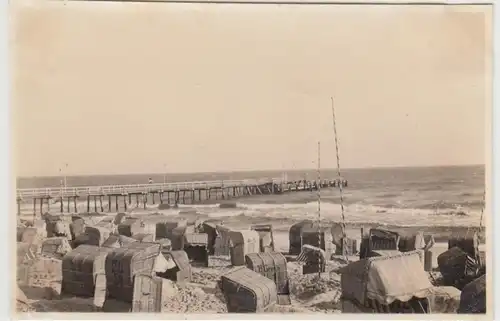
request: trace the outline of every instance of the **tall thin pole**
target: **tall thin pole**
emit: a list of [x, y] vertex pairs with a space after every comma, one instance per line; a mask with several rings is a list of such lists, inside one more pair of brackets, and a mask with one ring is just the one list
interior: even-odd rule
[[483, 227], [483, 218], [485, 207], [485, 190], [483, 194], [483, 199], [481, 211], [480, 222], [479, 228], [480, 226], [480, 231], [482, 231]]
[[[317, 169], [317, 207], [318, 229], [318, 247], [321, 248], [321, 239], [322, 241], [321, 232], [321, 178], [320, 171], [321, 167], [320, 158], [320, 143], [318, 140], [318, 147], [317, 154], [318, 152]], [[318, 270], [318, 279], [321, 275], [321, 260], [319, 256], [318, 258], [319, 260], [318, 265], [319, 269]]]
[[67, 186], [67, 179], [66, 174], [67, 176], [68, 163], [65, 163], [65, 167], [64, 178], [64, 187], [66, 190]]
[[[64, 190], [64, 180], [60, 180], [60, 187], [61, 199], [61, 203], [62, 201]], [[62, 168], [59, 168], [59, 177], [63, 176], [62, 172]]]
[[166, 164], [163, 164], [164, 168], [163, 183], [163, 185], [166, 185]]
[[333, 97], [331, 97], [331, 104], [333, 120], [333, 126], [335, 142], [336, 149], [337, 171], [339, 182], [338, 186], [339, 186], [340, 201], [341, 211], [341, 216], [342, 222], [341, 222], [343, 246], [345, 248], [341, 251], [345, 253], [346, 245], [347, 245], [346, 238], [346, 229], [344, 209], [343, 200], [343, 183], [340, 170], [340, 166], [339, 147], [337, 131], [336, 124], [336, 118], [334, 104]]

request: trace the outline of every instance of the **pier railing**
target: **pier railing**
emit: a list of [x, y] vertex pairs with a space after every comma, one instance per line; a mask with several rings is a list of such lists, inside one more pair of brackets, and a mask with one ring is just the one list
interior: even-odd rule
[[49, 188], [17, 189], [17, 196], [21, 199], [26, 199], [46, 197], [52, 197], [54, 198], [63, 197], [95, 195], [102, 195], [136, 193], [158, 191], [169, 191], [190, 190], [229, 187], [260, 185], [271, 183], [279, 184], [283, 183], [281, 178], [275, 178], [273, 179], [257, 179], [235, 180], [202, 181], [182, 182], [160, 183], [144, 184], [118, 185], [93, 186], [61, 187]]

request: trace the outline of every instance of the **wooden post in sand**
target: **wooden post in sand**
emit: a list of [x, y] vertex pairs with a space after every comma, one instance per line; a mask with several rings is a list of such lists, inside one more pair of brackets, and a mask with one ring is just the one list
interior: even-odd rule
[[118, 200], [118, 196], [116, 195], [115, 195], [115, 206], [117, 213], [119, 208]]
[[92, 196], [88, 195], [87, 198], [87, 212], [90, 213], [90, 197]]
[[17, 213], [19, 217], [21, 214], [21, 198], [19, 197], [17, 197]]
[[97, 214], [98, 210], [97, 201], [97, 197], [98, 196], [94, 195], [94, 210]]
[[102, 195], [99, 195], [99, 199], [101, 212], [104, 212], [102, 199]]
[[125, 211], [127, 211], [127, 198], [125, 195], [123, 199], [124, 207]]
[[111, 212], [111, 205], [112, 207], [111, 203], [112, 205], [111, 200], [111, 195], [108, 195], [108, 212]]

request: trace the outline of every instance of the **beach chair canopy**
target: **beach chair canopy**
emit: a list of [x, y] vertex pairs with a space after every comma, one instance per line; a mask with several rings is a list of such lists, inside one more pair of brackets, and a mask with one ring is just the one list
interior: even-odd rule
[[105, 217], [101, 219], [100, 219], [98, 223], [96, 225], [100, 223], [102, 223], [101, 226], [104, 226], [106, 222], [107, 223], [112, 224], [114, 223], [114, 218], [112, 217]]
[[303, 220], [292, 225], [289, 230], [289, 254], [293, 255], [297, 255], [300, 253], [302, 245], [302, 230], [307, 227], [310, 227], [315, 226], [315, 222], [311, 220]]
[[249, 243], [252, 243], [259, 244], [259, 235], [256, 231], [250, 230], [240, 230], [238, 231], [230, 231], [229, 234], [232, 246], [245, 245]]
[[65, 221], [59, 220], [54, 223], [53, 228], [54, 233], [58, 233], [56, 234], [61, 235], [71, 236], [71, 232], [70, 230], [69, 223]]
[[461, 293], [460, 304], [458, 311], [459, 314], [465, 314], [486, 313], [486, 275], [482, 275], [482, 276], [478, 278], [466, 285], [463, 289]]
[[371, 237], [375, 237], [383, 239], [399, 240], [400, 237], [398, 233], [396, 232], [391, 231], [377, 228], [372, 228], [371, 230], [370, 228], [369, 235]]
[[401, 252], [398, 250], [372, 250], [368, 255], [368, 257], [387, 256], [393, 256], [398, 255], [403, 252]]
[[290, 240], [300, 240], [300, 236], [302, 232], [302, 230], [306, 227], [310, 227], [315, 226], [315, 222], [311, 220], [303, 220], [292, 225], [289, 230], [289, 234]]
[[101, 246], [104, 247], [115, 248], [119, 248], [131, 243], [136, 242], [137, 242], [137, 240], [130, 237], [125, 236], [121, 235], [110, 235], [103, 243]]
[[271, 224], [262, 224], [258, 225], [252, 225], [250, 230], [254, 230], [258, 232], [260, 238], [260, 242], [261, 252], [272, 251], [275, 249], [273, 233], [273, 228]]
[[209, 231], [213, 230], [215, 231], [217, 226], [220, 222], [221, 221], [216, 221], [206, 220], [202, 222], [202, 229], [199, 231], [205, 233], [210, 233], [206, 230], [210, 230]]
[[273, 230], [273, 226], [270, 224], [253, 224], [252, 226], [251, 224], [251, 229], [256, 231], [259, 232], [271, 232]]
[[407, 235], [401, 236], [399, 240], [398, 249], [402, 252], [406, 252], [415, 250], [420, 249], [425, 249], [427, 244], [425, 240], [424, 235], [421, 231], [418, 232], [411, 235]]
[[337, 223], [333, 223], [331, 229], [332, 237], [332, 241], [336, 246], [341, 247], [342, 245], [342, 239], [344, 236], [344, 232], [341, 224], [336, 222]]
[[153, 272], [158, 273], [163, 273], [172, 268], [175, 267], [175, 263], [169, 258], [168, 261], [162, 253], [159, 253], [155, 260], [153, 268]]
[[427, 273], [423, 269], [419, 253], [413, 251], [391, 256], [382, 256], [369, 258], [354, 262], [340, 269], [341, 276], [342, 294], [345, 298], [353, 299], [364, 305], [367, 299], [374, 300], [383, 305], [388, 305], [397, 300], [403, 302], [407, 302], [414, 297], [419, 298], [424, 298], [430, 295], [433, 287], [429, 280]]
[[113, 223], [114, 225], [118, 225], [122, 223], [122, 221], [126, 218], [126, 214], [124, 213], [118, 213], [118, 215], [117, 213], [113, 219]]
[[24, 290], [23, 292], [17, 283], [16, 285], [16, 300], [23, 303], [27, 303], [29, 302], [27, 297], [24, 292]]
[[297, 255], [296, 261], [300, 263], [309, 263], [309, 264], [318, 262], [322, 264], [326, 264], [327, 260], [326, 254], [324, 250], [318, 247], [313, 246], [308, 244], [302, 245], [302, 249], [298, 256]]
[[259, 235], [256, 231], [250, 230], [240, 230], [238, 231], [229, 231], [230, 243], [230, 252], [231, 262], [233, 266], [245, 265], [245, 255], [249, 253], [259, 253]]
[[467, 229], [463, 231], [454, 231], [448, 241], [448, 249], [455, 247], [457, 247], [461, 249], [465, 252], [470, 256], [476, 259], [479, 253], [479, 235], [476, 230]]
[[228, 233], [230, 233], [228, 232], [232, 230], [227, 226], [225, 226], [221, 224], [216, 224], [216, 230], [218, 234]]

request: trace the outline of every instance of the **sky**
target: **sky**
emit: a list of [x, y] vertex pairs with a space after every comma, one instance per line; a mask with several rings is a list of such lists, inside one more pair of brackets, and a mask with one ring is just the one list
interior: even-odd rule
[[320, 142], [321, 167], [336, 168], [331, 96], [335, 107], [341, 167], [417, 166], [485, 164], [488, 110], [491, 106], [491, 8], [484, 6], [330, 6], [234, 5], [73, 2], [20, 0], [12, 3], [11, 36], [11, 97], [13, 165], [18, 176], [56, 175], [67, 162], [67, 175], [169, 172], [198, 172], [306, 168], [314, 168]]

